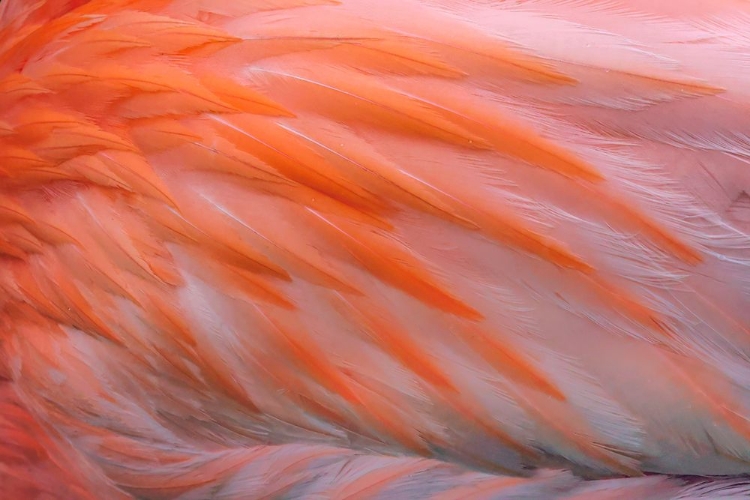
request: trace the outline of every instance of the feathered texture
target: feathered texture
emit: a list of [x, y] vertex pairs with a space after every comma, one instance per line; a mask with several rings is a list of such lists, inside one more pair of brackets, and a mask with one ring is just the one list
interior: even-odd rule
[[750, 495], [748, 482], [637, 475], [736, 475], [750, 473], [750, 16], [747, 1], [484, 0], [4, 0], [0, 5], [0, 373], [4, 373], [0, 480], [8, 498], [34, 498], [33, 490], [53, 498], [738, 498]]

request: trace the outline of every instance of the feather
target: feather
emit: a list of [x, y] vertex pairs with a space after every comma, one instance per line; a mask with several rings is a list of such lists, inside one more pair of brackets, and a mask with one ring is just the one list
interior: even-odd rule
[[750, 494], [743, 478], [704, 478], [750, 474], [750, 192], [747, 52], [750, 8], [743, 0], [656, 3], [639, 0], [386, 0], [172, 0], [5, 0], [0, 7], [0, 491], [10, 497], [97, 498], [738, 498]]

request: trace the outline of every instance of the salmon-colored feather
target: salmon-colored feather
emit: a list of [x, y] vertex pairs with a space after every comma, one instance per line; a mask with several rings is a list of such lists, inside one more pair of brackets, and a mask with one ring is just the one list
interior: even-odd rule
[[750, 4], [742, 0], [648, 2], [640, 0], [537, 0], [494, 2], [474, 0], [1, 0], [0, 5], [0, 498], [118, 499], [377, 498], [742, 498], [750, 491], [750, 303], [750, 92]]

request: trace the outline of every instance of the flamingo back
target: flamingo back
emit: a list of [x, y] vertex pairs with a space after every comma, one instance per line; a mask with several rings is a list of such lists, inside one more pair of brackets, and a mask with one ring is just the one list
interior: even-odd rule
[[0, 5], [0, 361], [5, 405], [19, 416], [0, 427], [15, 452], [0, 472], [29, 487], [49, 468], [49, 495], [100, 498], [544, 498], [563, 494], [585, 498], [733, 498], [750, 492], [741, 480], [694, 481], [675, 476], [746, 475], [750, 470], [750, 8], [746, 1], [688, 2], [521, 0], [210, 0], [4, 0]]

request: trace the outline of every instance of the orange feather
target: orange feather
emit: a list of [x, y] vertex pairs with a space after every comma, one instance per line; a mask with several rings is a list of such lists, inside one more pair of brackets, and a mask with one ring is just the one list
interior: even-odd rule
[[750, 323], [750, 65], [750, 5], [746, 1], [540, 0], [494, 2], [463, 0], [0, 0], [0, 497], [78, 499], [445, 498], [742, 498], [750, 492]]

